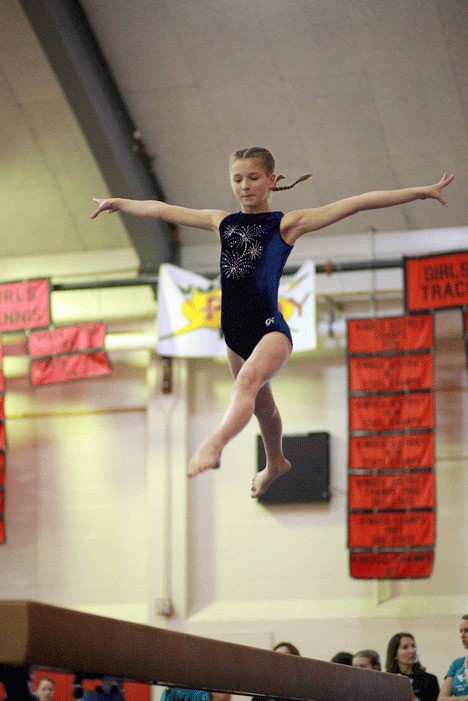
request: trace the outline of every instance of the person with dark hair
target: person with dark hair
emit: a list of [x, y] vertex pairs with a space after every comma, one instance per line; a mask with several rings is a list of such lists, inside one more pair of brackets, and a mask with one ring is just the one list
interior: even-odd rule
[[411, 633], [401, 632], [394, 635], [390, 640], [387, 647], [386, 668], [387, 672], [405, 675], [410, 679], [412, 686], [414, 701], [437, 701], [440, 689], [438, 681], [436, 676], [427, 672], [424, 667], [420, 664], [415, 638]]
[[336, 663], [347, 665], [353, 665], [353, 654], [349, 652], [345, 651], [340, 651], [333, 656], [330, 661]]
[[[451, 664], [444, 679], [438, 699], [438, 701], [450, 701], [455, 699], [458, 701], [468, 701], [468, 654], [454, 660]], [[468, 613], [462, 616], [459, 628], [462, 643], [465, 649], [468, 650]]]
[[289, 642], [278, 642], [271, 650], [284, 654], [289, 654], [293, 655], [300, 656], [300, 652], [296, 646]]
[[382, 668], [380, 656], [375, 650], [369, 649], [364, 649], [354, 654], [352, 661], [352, 665], [356, 667], [381, 671]]
[[230, 404], [221, 425], [198, 448], [189, 463], [188, 476], [192, 477], [209, 469], [220, 468], [222, 450], [247, 424], [253, 415], [257, 417], [267, 460], [266, 467], [254, 476], [250, 494], [254, 499], [266, 492], [272, 482], [289, 471], [291, 466], [282, 451], [282, 421], [272, 393], [270, 381], [287, 362], [292, 351], [291, 332], [278, 306], [278, 293], [281, 274], [296, 241], [305, 234], [319, 230], [360, 211], [405, 204], [417, 200], [434, 199], [447, 206], [441, 191], [452, 182], [453, 176], [444, 175], [439, 182], [431, 185], [371, 192], [346, 198], [323, 206], [284, 213], [272, 209], [270, 199], [273, 191], [289, 189], [311, 175], [306, 173], [289, 186], [278, 187], [277, 182], [284, 177], [275, 174], [275, 162], [271, 153], [262, 146], [236, 150], [230, 157], [230, 184], [242, 210], [234, 213], [215, 209], [191, 209], [153, 200], [140, 201], [121, 198], [94, 199], [98, 207], [90, 217], [94, 218], [104, 211], [153, 218], [175, 224], [211, 231], [219, 237], [221, 245], [221, 325], [227, 347], [228, 360], [234, 383]]

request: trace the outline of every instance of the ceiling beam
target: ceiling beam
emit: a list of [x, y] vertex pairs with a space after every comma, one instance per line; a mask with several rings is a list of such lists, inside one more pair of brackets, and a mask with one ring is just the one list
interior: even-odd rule
[[[78, 0], [20, 0], [23, 9], [32, 26], [61, 85], [63, 91], [88, 142], [111, 194], [134, 199], [165, 199], [150, 160], [140, 139], [89, 24], [86, 16]], [[152, 219], [144, 219], [122, 215], [127, 232], [139, 258], [141, 273], [156, 272], [162, 262], [178, 263], [179, 258], [179, 248], [174, 231], [169, 224]]]

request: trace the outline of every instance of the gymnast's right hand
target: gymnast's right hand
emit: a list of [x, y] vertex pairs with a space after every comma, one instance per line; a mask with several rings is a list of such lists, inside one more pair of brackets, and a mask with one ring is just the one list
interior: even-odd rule
[[93, 198], [93, 200], [98, 206], [96, 210], [92, 213], [91, 218], [96, 218], [101, 212], [106, 211], [110, 214], [119, 211], [119, 198], [107, 198], [105, 199]]

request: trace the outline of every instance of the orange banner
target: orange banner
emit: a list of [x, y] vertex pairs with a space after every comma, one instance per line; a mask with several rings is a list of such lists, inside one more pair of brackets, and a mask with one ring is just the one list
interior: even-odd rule
[[431, 576], [434, 558], [434, 552], [430, 550], [415, 551], [411, 552], [396, 552], [372, 553], [350, 552], [350, 573], [352, 577], [362, 579], [393, 579], [416, 578], [425, 578]]
[[357, 392], [361, 391], [370, 392], [403, 391], [422, 389], [428, 389], [433, 386], [434, 372], [433, 356], [429, 353], [423, 354], [401, 355], [390, 356], [356, 357], [349, 358], [348, 366], [349, 370], [349, 392]]
[[105, 351], [99, 351], [87, 353], [77, 353], [44, 359], [38, 360], [32, 360], [30, 366], [30, 378], [31, 384], [35, 386], [39, 385], [52, 384], [66, 382], [73, 380], [89, 378], [110, 374], [111, 371], [109, 362]]
[[379, 431], [406, 430], [430, 428], [434, 425], [434, 401], [432, 392], [415, 392], [411, 394], [353, 397], [349, 397], [349, 426], [351, 431]]
[[5, 390], [5, 377], [3, 372], [0, 368], [0, 392], [4, 392]]
[[56, 328], [52, 330], [39, 331], [30, 333], [28, 342], [29, 348], [29, 355], [32, 357], [38, 357], [51, 356], [81, 350], [85, 350], [93, 348], [103, 348], [105, 340], [105, 325], [102, 323], [94, 323], [92, 324], [82, 324]]
[[429, 256], [405, 258], [404, 263], [405, 305], [408, 312], [415, 312], [457, 307], [468, 304], [468, 250]]
[[377, 509], [381, 510], [415, 508], [432, 508], [435, 504], [435, 482], [434, 473], [431, 471], [417, 472], [389, 475], [374, 474], [368, 475], [349, 475], [349, 509]]
[[354, 548], [416, 547], [434, 545], [435, 531], [435, 516], [434, 511], [427, 511], [370, 513], [360, 514], [350, 513], [348, 517], [348, 548]]
[[5, 424], [3, 419], [0, 419], [0, 450], [4, 450], [6, 447], [6, 439]]
[[386, 317], [359, 319], [348, 319], [348, 354], [371, 354], [389, 352], [429, 349], [433, 347], [433, 319], [431, 315], [425, 315]]
[[22, 282], [13, 282], [0, 284], [0, 332], [7, 332], [37, 328], [43, 328], [49, 326], [51, 321], [50, 306], [50, 284], [48, 279], [35, 279]]
[[422, 433], [387, 436], [383, 435], [369, 436], [349, 436], [349, 469], [382, 470], [405, 468], [418, 468], [433, 467], [435, 462], [434, 436], [433, 431]]

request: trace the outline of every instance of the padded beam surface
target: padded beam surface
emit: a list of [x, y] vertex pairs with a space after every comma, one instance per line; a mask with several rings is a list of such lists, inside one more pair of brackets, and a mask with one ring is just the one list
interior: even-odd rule
[[318, 701], [411, 701], [410, 681], [402, 676], [360, 669], [349, 666], [276, 653], [251, 647], [83, 613], [40, 603], [24, 601], [0, 601], [0, 664], [41, 666], [56, 670], [102, 676], [107, 675], [143, 682], [248, 695], [254, 694]]

